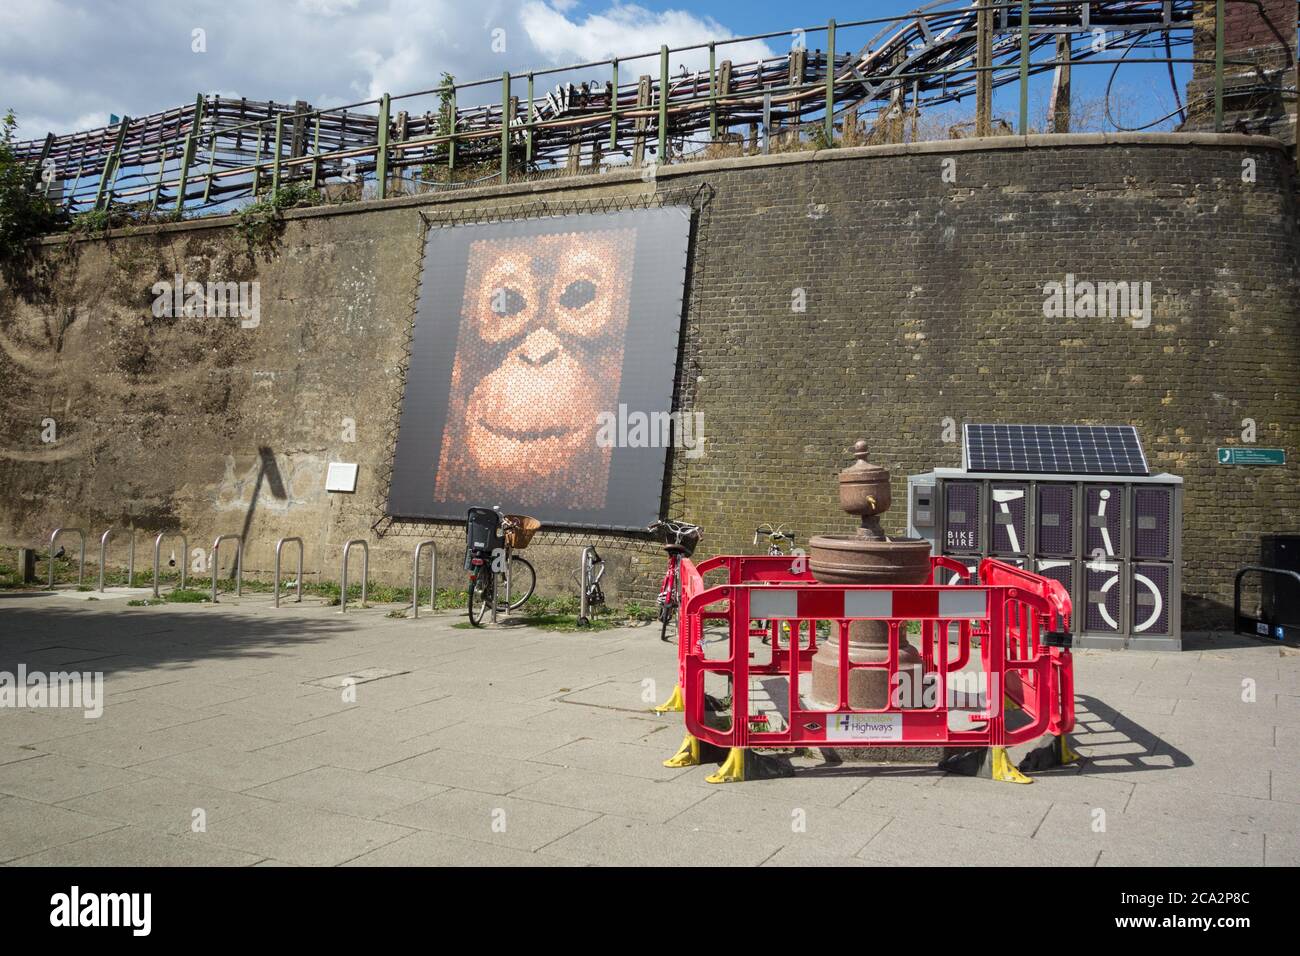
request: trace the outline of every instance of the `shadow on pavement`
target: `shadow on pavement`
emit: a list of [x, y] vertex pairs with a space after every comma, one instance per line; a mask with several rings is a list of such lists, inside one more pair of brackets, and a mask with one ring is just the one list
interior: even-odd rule
[[[273, 656], [278, 649], [323, 640], [355, 629], [358, 621], [320, 619], [288, 614], [283, 616], [222, 613], [221, 607], [189, 611], [174, 611], [158, 607], [133, 611], [116, 604], [109, 609], [87, 604], [73, 606], [21, 601], [22, 607], [8, 607], [0, 612], [0, 670], [13, 670], [19, 662], [48, 669], [83, 662], [104, 673], [210, 660]], [[11, 601], [16, 591], [0, 600]]]

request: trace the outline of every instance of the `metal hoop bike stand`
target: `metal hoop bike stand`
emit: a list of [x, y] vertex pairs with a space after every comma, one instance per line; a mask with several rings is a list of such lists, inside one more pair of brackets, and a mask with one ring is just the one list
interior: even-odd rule
[[228, 540], [236, 540], [236, 597], [242, 596], [242, 559], [244, 544], [242, 534], [225, 534], [217, 537], [214, 541], [212, 552], [212, 602], [217, 603], [217, 585], [219, 570], [219, 548], [222, 542]]
[[162, 541], [169, 536], [182, 538], [182, 558], [179, 563], [180, 569], [180, 589], [184, 590], [186, 582], [186, 565], [189, 555], [188, 540], [186, 535], [178, 531], [173, 532], [163, 531], [156, 536], [155, 541], [153, 559], [153, 598], [160, 598], [159, 578], [160, 574], [160, 550]]
[[430, 581], [431, 589], [429, 611], [436, 611], [436, 592], [437, 554], [434, 539], [425, 539], [417, 544], [414, 549], [413, 556], [412, 589], [412, 617], [418, 619], [419, 607], [418, 593], [419, 579], [419, 566], [422, 549], [428, 548], [430, 552]]
[[[98, 582], [98, 589], [101, 593], [105, 591], [105, 576], [107, 552], [107, 545], [110, 538], [118, 529], [110, 528], [105, 531], [101, 537]], [[132, 586], [134, 575], [134, 568], [136, 533], [135, 529], [130, 529], [130, 547], [128, 569], [128, 578], [127, 587]]]
[[347, 578], [349, 553], [352, 546], [359, 544], [363, 550], [363, 561], [360, 605], [364, 607], [366, 603], [367, 593], [368, 569], [369, 550], [367, 540], [359, 538], [346, 541], [343, 551], [341, 578], [340, 613], [346, 613], [348, 588]]
[[295, 603], [302, 603], [302, 584], [304, 553], [304, 545], [301, 537], [291, 536], [279, 539], [276, 546], [275, 555], [273, 583], [274, 597], [274, 607], [278, 608], [280, 604], [280, 584], [281, 554], [283, 546], [287, 543], [297, 543], [298, 549], [297, 582]]
[[55, 582], [54, 555], [54, 546], [58, 538], [64, 533], [77, 533], [81, 539], [78, 578], [78, 587], [82, 586], [84, 582], [84, 566], [86, 546], [86, 537], [84, 529], [59, 527], [54, 530], [50, 538], [49, 565], [49, 589], [53, 590]]

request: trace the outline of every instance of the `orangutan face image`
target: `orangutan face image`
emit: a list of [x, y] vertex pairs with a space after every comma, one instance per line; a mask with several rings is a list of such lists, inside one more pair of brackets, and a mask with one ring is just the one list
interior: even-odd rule
[[491, 489], [512, 499], [563, 508], [600, 508], [605, 505], [611, 449], [596, 443], [597, 414], [616, 406], [623, 364], [635, 230], [615, 229], [480, 240], [470, 246], [446, 421], [436, 471], [435, 497], [462, 498]]

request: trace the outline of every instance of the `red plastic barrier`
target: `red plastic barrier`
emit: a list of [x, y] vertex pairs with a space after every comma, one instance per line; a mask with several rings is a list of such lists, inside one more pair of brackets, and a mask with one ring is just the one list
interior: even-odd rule
[[[683, 592], [678, 647], [687, 731], [699, 739], [722, 747], [881, 746], [945, 746], [969, 748], [1012, 745], [1047, 734], [1064, 734], [1074, 726], [1071, 654], [1053, 625], [1068, 629], [1070, 598], [1058, 582], [987, 558], [979, 565], [980, 585], [824, 585], [784, 556], [719, 556], [696, 565], [683, 561]], [[817, 623], [839, 629], [839, 699], [832, 709], [817, 709], [804, 703], [800, 690], [818, 647]], [[850, 621], [867, 619], [888, 622], [890, 655], [884, 663], [850, 664], [847, 635]], [[750, 711], [750, 677], [767, 675], [787, 678], [786, 727], [768, 730], [765, 718]], [[847, 705], [850, 669], [887, 668], [891, 691], [889, 705], [873, 711], [854, 710]], [[731, 679], [733, 720], [728, 730], [705, 724], [705, 677], [711, 673]], [[911, 621], [921, 624], [922, 688], [908, 688], [898, 666], [899, 634]], [[722, 657], [707, 657], [702, 632], [707, 620], [728, 621], [728, 644]], [[751, 662], [751, 622], [754, 618], [770, 621], [770, 662]], [[979, 683], [979, 708], [953, 706], [957, 685]], [[1029, 720], [1012, 731], [1005, 726], [1004, 696], [1024, 711]], [[958, 561], [932, 557], [933, 572], [953, 571], [966, 581], [970, 571]], [[728, 572], [727, 583], [706, 588], [702, 575], [721, 568]], [[951, 712], [963, 713], [967, 729], [951, 727]], [[979, 653], [979, 671], [967, 669], [974, 653]]]

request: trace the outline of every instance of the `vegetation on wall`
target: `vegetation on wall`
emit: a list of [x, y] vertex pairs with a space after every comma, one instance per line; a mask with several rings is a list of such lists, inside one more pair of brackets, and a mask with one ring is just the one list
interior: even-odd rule
[[236, 215], [235, 230], [247, 245], [250, 255], [254, 256], [260, 251], [267, 255], [272, 253], [283, 230], [283, 209], [317, 205], [323, 201], [321, 193], [305, 184], [291, 183], [273, 190], [263, 198], [242, 208]]
[[0, 121], [0, 258], [6, 265], [24, 257], [31, 240], [55, 228], [62, 219], [58, 208], [35, 188], [39, 180], [39, 170], [35, 170], [30, 163], [19, 161], [13, 150], [14, 134], [18, 123], [13, 112], [9, 109]]

